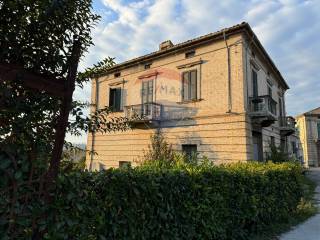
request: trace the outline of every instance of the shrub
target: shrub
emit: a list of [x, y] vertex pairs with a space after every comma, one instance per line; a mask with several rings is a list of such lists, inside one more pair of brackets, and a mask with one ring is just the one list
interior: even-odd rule
[[158, 162], [158, 164], [169, 165], [174, 162], [175, 156], [175, 154], [172, 148], [172, 145], [168, 144], [164, 137], [163, 132], [162, 134], [161, 129], [158, 129], [156, 133], [151, 136], [150, 141], [151, 139], [151, 143], [148, 147], [148, 149], [145, 153], [144, 151], [144, 155], [142, 159], [142, 164], [150, 164], [152, 162]]
[[105, 171], [92, 173], [88, 172], [75, 172], [60, 176], [57, 191], [51, 213], [44, 224], [49, 225], [49, 230], [46, 235], [46, 239], [214, 239], [248, 239], [249, 234], [263, 229], [271, 223], [285, 221], [295, 212], [303, 193], [301, 180], [302, 176], [300, 167], [292, 163], [276, 164], [271, 163], [265, 164], [252, 163], [244, 164], [238, 164], [224, 166], [213, 166], [209, 164], [203, 164], [199, 166], [183, 167], [164, 168], [140, 167], [133, 169], [112, 169]]
[[292, 162], [297, 161], [294, 159], [290, 158], [289, 154], [282, 149], [281, 147], [277, 147], [273, 145], [270, 144], [270, 151], [267, 155], [267, 159], [272, 162], [275, 163]]

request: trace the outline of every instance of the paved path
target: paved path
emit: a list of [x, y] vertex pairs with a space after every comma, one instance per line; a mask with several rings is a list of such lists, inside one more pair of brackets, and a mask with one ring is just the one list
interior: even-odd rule
[[[320, 240], [320, 212], [303, 223], [297, 226], [293, 229], [285, 234], [281, 235], [280, 240]], [[320, 168], [312, 168], [314, 169], [310, 169], [310, 171], [308, 174], [309, 177], [317, 182], [317, 186], [316, 191], [315, 198], [317, 202], [318, 207], [320, 207]]]

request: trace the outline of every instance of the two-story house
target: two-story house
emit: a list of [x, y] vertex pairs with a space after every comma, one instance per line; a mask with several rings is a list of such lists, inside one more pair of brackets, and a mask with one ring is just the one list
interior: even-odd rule
[[114, 111], [114, 116], [127, 116], [138, 115], [143, 118], [136, 121], [132, 130], [105, 134], [96, 133], [89, 134], [87, 148], [99, 154], [87, 156], [87, 164], [90, 169], [96, 169], [120, 166], [139, 159], [150, 142], [150, 135], [160, 128], [168, 141], [176, 151], [197, 152], [200, 156], [206, 156], [217, 164], [241, 161], [256, 160], [260, 161], [264, 160], [271, 144], [286, 146], [287, 142], [287, 136], [294, 132], [294, 119], [286, 117], [285, 106], [285, 92], [289, 87], [247, 22], [196, 38], [179, 44], [174, 44], [170, 41], [166, 41], [160, 44], [158, 51], [115, 65], [99, 77], [92, 79], [92, 98], [93, 110], [109, 105]]
[[320, 167], [320, 107], [304, 113], [296, 117], [297, 123], [297, 127], [299, 134], [300, 140], [302, 145], [303, 153], [304, 163], [306, 167]]

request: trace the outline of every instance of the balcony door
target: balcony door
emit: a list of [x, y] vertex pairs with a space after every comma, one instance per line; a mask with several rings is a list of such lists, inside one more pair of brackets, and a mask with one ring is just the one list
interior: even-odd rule
[[[257, 72], [254, 70], [252, 70], [252, 89], [253, 93], [252, 94], [254, 95], [252, 95], [254, 99], [258, 98], [258, 79]], [[254, 111], [258, 111], [259, 109], [259, 102], [256, 101], [258, 100], [255, 100], [254, 105]]]
[[143, 81], [142, 84], [142, 89], [141, 93], [142, 97], [141, 96], [142, 102], [142, 115], [145, 116], [150, 116], [152, 113], [152, 104], [151, 104], [153, 101], [153, 80], [149, 80], [147, 81]]

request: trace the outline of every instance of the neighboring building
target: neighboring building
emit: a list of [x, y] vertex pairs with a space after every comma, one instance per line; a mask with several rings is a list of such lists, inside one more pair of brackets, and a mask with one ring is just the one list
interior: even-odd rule
[[287, 151], [286, 151], [291, 159], [295, 160], [304, 165], [304, 161], [302, 145], [300, 139], [300, 134], [297, 128], [295, 132], [295, 133], [289, 136], [288, 135], [287, 142]]
[[306, 167], [320, 167], [320, 107], [315, 109], [308, 112], [302, 114], [296, 117], [297, 123], [297, 128], [300, 133], [300, 140], [302, 145], [304, 158], [304, 163]]
[[265, 160], [270, 144], [284, 147], [288, 144], [287, 137], [294, 132], [294, 119], [286, 117], [285, 106], [285, 92], [289, 87], [273, 62], [250, 27], [246, 22], [235, 26], [181, 43], [175, 45], [170, 41], [162, 42], [158, 51], [115, 65], [104, 74], [92, 80], [92, 94], [93, 112], [98, 107], [111, 106], [114, 110], [113, 116], [131, 116], [135, 115], [144, 116], [143, 120], [136, 121], [133, 130], [104, 134], [88, 134], [88, 150], [96, 151], [98, 155], [87, 156], [87, 164], [90, 169], [117, 167], [139, 159], [150, 142], [150, 137], [159, 127], [165, 135], [168, 142], [172, 144], [174, 149], [188, 153], [196, 151], [200, 156], [205, 156], [217, 163], [224, 163], [253, 160]]

